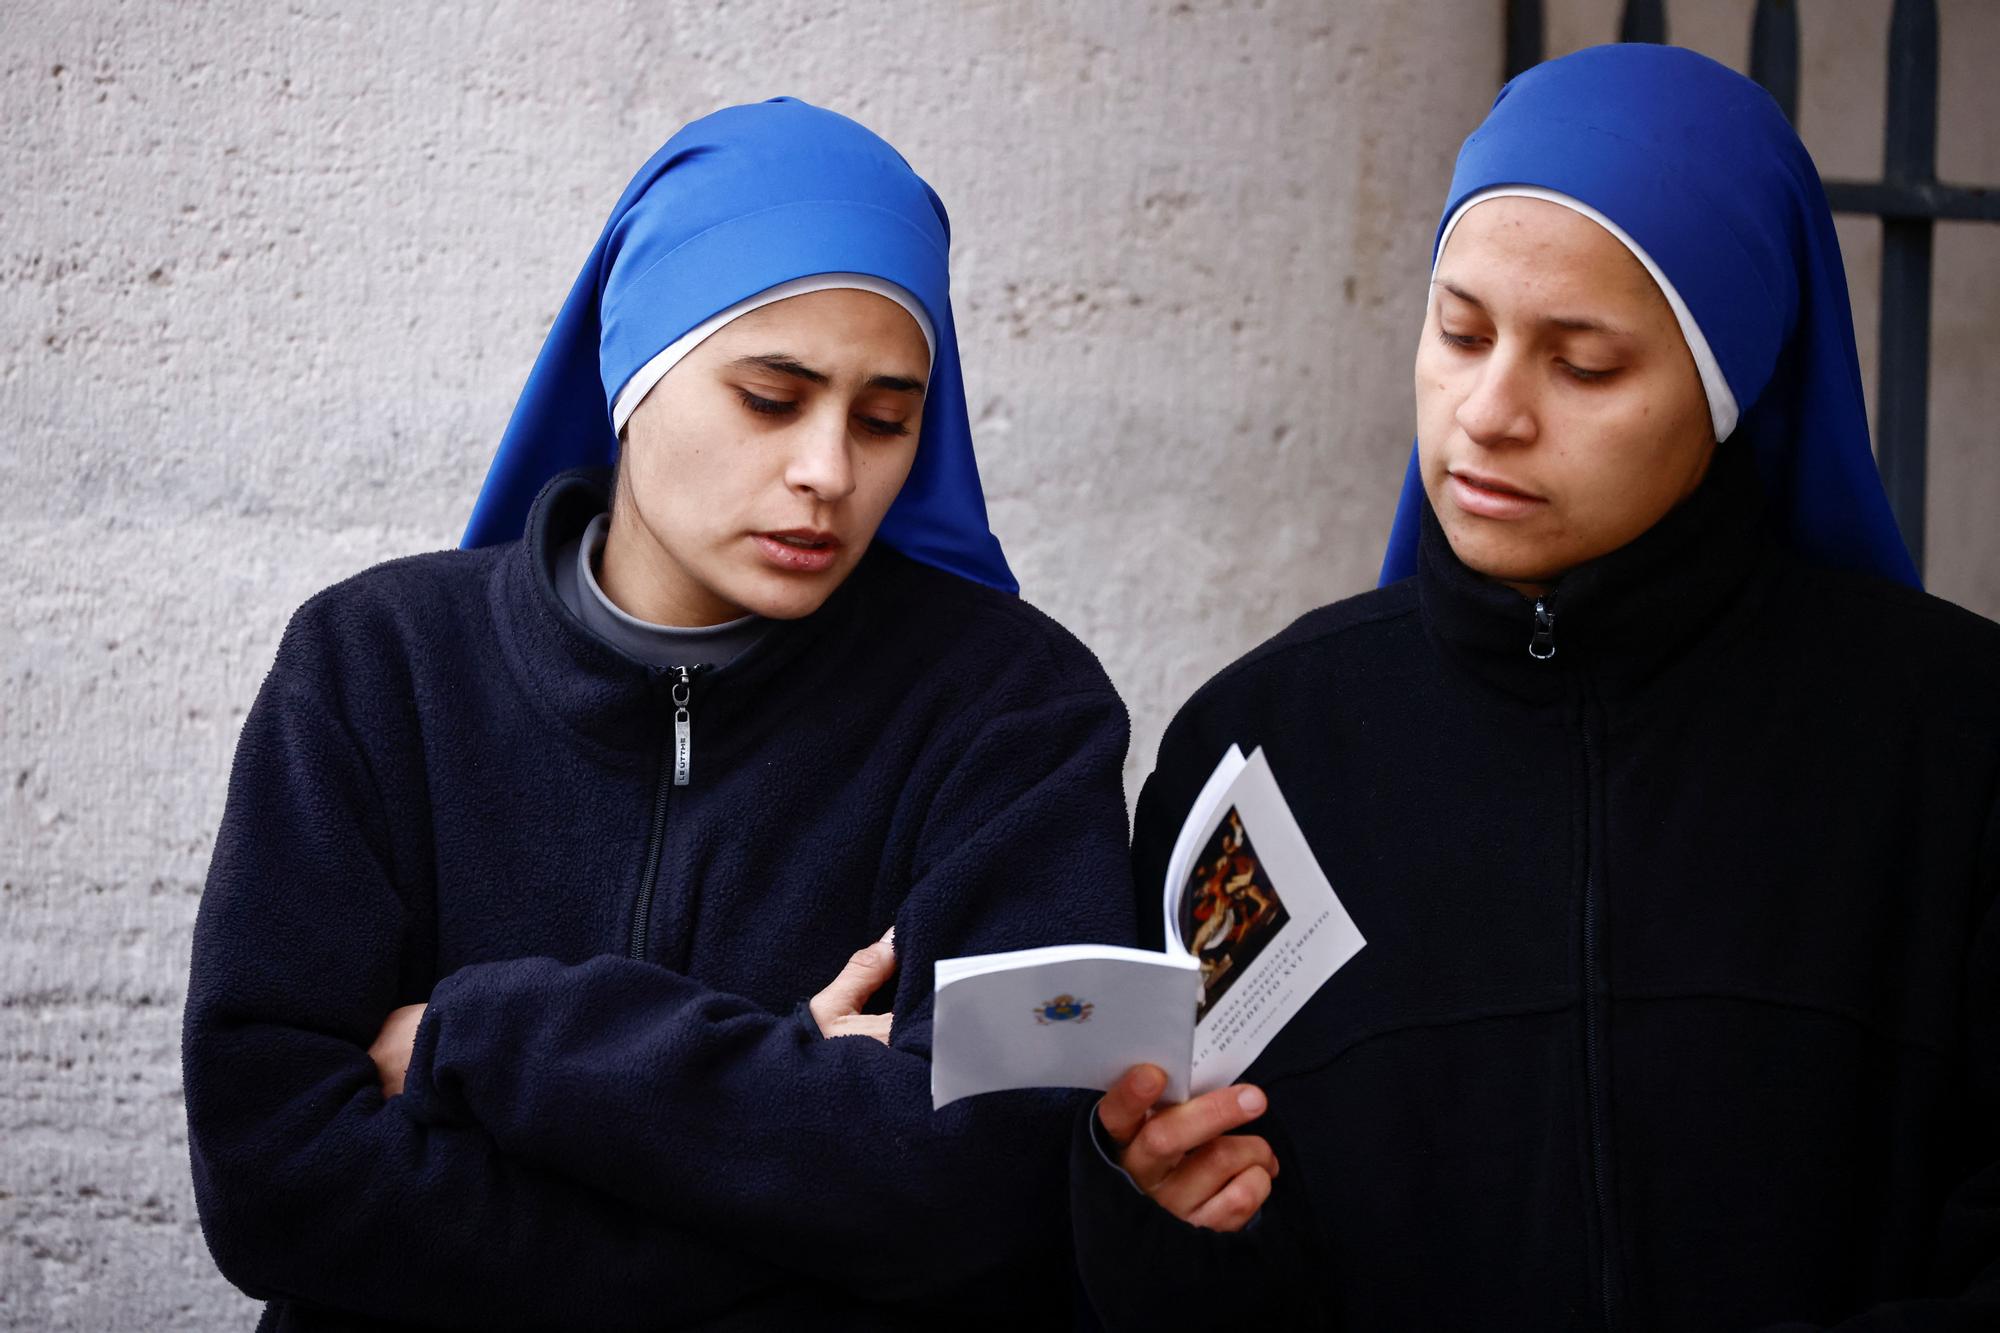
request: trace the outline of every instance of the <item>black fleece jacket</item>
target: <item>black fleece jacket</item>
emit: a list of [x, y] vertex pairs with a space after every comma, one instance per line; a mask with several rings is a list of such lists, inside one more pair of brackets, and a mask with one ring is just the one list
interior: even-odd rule
[[1111, 1328], [1249, 1327], [1381, 1330], [2000, 1329], [2000, 627], [1920, 592], [1811, 568], [1763, 542], [1753, 461], [1725, 447], [1698, 493], [1635, 543], [1564, 578], [1547, 601], [1554, 622], [1535, 660], [1533, 603], [1461, 566], [1432, 519], [1415, 578], [1315, 611], [1208, 683], [1174, 720], [1138, 807], [1135, 855], [1142, 932], [1159, 932], [1154, 902], [1177, 823], [1225, 745], [1263, 746], [1317, 856], [1368, 942], [1247, 1072], [1271, 1097], [1263, 1122], [1282, 1163], [1270, 1202], [1244, 1233], [1223, 1236], [1183, 1226], [1107, 1169], [1080, 1131], [1073, 1140], [1073, 1207], [1084, 1283]]
[[[818, 613], [775, 628], [735, 663], [692, 679], [690, 781], [673, 786], [673, 673], [642, 667], [588, 634], [555, 595], [548, 560], [606, 503], [602, 477], [566, 473], [542, 494], [522, 543], [396, 560], [319, 594], [296, 614], [244, 729], [194, 939], [183, 1051], [193, 1169], [203, 1227], [222, 1272], [269, 1306], [268, 1328], [893, 1328], [1015, 1315], [1028, 1324], [1066, 1321], [1071, 1304], [1063, 1161], [1075, 1096], [1030, 1092], [976, 1099], [934, 1114], [928, 1096], [932, 966], [938, 956], [1131, 935], [1121, 768], [1128, 727], [1122, 706], [1090, 652], [1031, 606], [876, 548]], [[893, 1041], [822, 1037], [801, 1003], [894, 923]], [[392, 1007], [427, 1000], [404, 1095], [384, 1101], [367, 1049]]]

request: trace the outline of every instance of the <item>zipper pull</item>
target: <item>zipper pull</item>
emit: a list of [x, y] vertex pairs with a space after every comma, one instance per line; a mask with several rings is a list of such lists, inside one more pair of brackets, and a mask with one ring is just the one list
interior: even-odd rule
[[677, 667], [678, 677], [673, 686], [671, 696], [674, 707], [674, 770], [673, 785], [685, 787], [689, 784], [691, 765], [691, 719], [690, 708], [692, 689], [692, 677], [689, 667]]
[[1554, 628], [1554, 614], [1548, 607], [1546, 598], [1537, 598], [1534, 607], [1534, 628], [1528, 648], [1529, 655], [1540, 662], [1552, 659], [1556, 651], [1553, 634]]

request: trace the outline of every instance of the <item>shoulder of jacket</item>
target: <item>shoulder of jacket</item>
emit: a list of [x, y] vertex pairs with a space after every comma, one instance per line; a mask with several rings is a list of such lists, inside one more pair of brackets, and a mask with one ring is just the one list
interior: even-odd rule
[[1937, 596], [1885, 579], [1819, 567], [1782, 552], [1778, 583], [1765, 601], [1763, 632], [1774, 653], [1774, 686], [1808, 689], [1868, 718], [1872, 727], [1900, 729], [1982, 752], [2000, 765], [2000, 653], [2000, 624]]
[[1033, 677], [1045, 683], [1051, 696], [1081, 693], [1102, 693], [1116, 697], [1108, 676], [1096, 655], [1070, 630], [1026, 600], [885, 550], [877, 558], [877, 589], [884, 606], [894, 618], [943, 643], [950, 657], [982, 662], [1007, 677]]
[[445, 549], [393, 558], [357, 572], [322, 589], [300, 606], [298, 617], [328, 619], [427, 611], [462, 600], [471, 586], [477, 585], [506, 546], [475, 549]]
[[1931, 593], [1882, 578], [1823, 568], [1789, 555], [1782, 566], [1803, 623], [1821, 626], [1820, 632], [1847, 647], [1842, 656], [1867, 662], [1879, 670], [1906, 670], [1940, 688], [1958, 683], [1977, 684], [1985, 693], [2000, 674], [2000, 623]]
[[1300, 657], [1344, 655], [1366, 651], [1386, 628], [1416, 616], [1419, 610], [1415, 579], [1409, 579], [1361, 593], [1304, 613], [1289, 626], [1220, 670], [1193, 694], [1182, 711], [1211, 703], [1237, 685], [1273, 671], [1286, 669]]
[[404, 672], [411, 657], [430, 655], [463, 638], [469, 616], [487, 617], [485, 579], [506, 546], [472, 550], [445, 550], [395, 558], [351, 575], [313, 595], [291, 617], [279, 649], [273, 675], [337, 673], [351, 683]]

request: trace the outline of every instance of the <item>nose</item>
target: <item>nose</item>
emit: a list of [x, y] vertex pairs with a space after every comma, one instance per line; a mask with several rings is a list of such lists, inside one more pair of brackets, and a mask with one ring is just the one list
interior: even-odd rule
[[836, 502], [853, 492], [856, 482], [848, 424], [843, 410], [818, 411], [800, 422], [793, 433], [792, 450], [785, 471], [785, 483], [793, 491], [825, 503]]
[[1455, 411], [1455, 421], [1472, 441], [1484, 447], [1498, 447], [1510, 443], [1526, 444], [1534, 440], [1537, 429], [1529, 367], [1521, 358], [1499, 347], [1480, 360], [1474, 372], [1475, 380]]

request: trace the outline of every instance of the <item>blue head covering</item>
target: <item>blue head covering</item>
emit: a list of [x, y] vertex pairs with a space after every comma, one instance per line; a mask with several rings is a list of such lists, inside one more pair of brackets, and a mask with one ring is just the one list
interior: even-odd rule
[[[1623, 44], [1592, 48], [1537, 66], [1509, 82], [1460, 152], [1438, 238], [1468, 199], [1497, 186], [1535, 186], [1581, 202], [1616, 224], [1670, 283], [1705, 339], [1738, 413], [1727, 447], [1753, 449], [1768, 499], [1769, 520], [1779, 540], [1816, 564], [1919, 583], [1891, 513], [1871, 452], [1844, 272], [1828, 203], [1811, 159], [1774, 102], [1758, 85], [1706, 57], [1678, 47]], [[1381, 576], [1384, 583], [1413, 573], [1423, 492], [1413, 451]]]
[[918, 561], [1011, 593], [1019, 589], [989, 528], [973, 450], [949, 299], [947, 213], [936, 194], [885, 141], [849, 119], [789, 98], [724, 109], [684, 127], [645, 164], [620, 197], [548, 336], [497, 450], [461, 544], [474, 547], [516, 539], [541, 485], [565, 468], [614, 462], [618, 446], [610, 409], [627, 380], [672, 343], [718, 313], [780, 284], [820, 274], [849, 273], [886, 281], [913, 297], [928, 316], [934, 345], [917, 455], [908, 479], [878, 530], [878, 538]]

